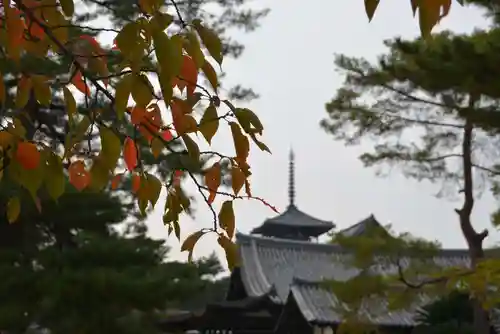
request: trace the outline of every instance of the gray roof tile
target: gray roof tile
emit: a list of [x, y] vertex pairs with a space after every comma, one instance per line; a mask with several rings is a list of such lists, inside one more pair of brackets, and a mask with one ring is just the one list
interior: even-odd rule
[[[239, 234], [237, 238], [242, 264], [240, 269], [244, 286], [250, 296], [260, 296], [269, 292], [273, 287], [276, 291], [276, 301], [281, 303], [285, 302], [294, 279], [318, 282], [327, 279], [342, 281], [349, 279], [357, 273], [358, 269], [349, 266], [346, 260], [350, 256], [348, 252], [337, 245], [313, 243], [304, 241], [261, 237]], [[468, 266], [469, 262], [466, 250], [442, 250], [434, 260], [439, 266]], [[386, 267], [384, 271], [390, 270]], [[392, 270], [397, 270], [393, 266]]]
[[[295, 280], [291, 288], [291, 292], [290, 296], [295, 300], [300, 310], [308, 322], [320, 325], [327, 325], [336, 324], [342, 321], [342, 315], [334, 309], [339, 305], [339, 302], [332, 293], [323, 288], [319, 284]], [[418, 306], [417, 304], [413, 308], [405, 310], [389, 311], [386, 304], [382, 301], [365, 308], [371, 311], [360, 315], [366, 317], [369, 322], [374, 325], [385, 326], [412, 326], [416, 325], [414, 318], [415, 312]], [[420, 306], [432, 300], [422, 295], [419, 301]], [[373, 309], [375, 305], [377, 310]]]

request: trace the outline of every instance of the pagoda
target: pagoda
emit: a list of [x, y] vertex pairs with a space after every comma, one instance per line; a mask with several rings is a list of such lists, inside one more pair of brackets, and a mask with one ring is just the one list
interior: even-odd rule
[[263, 224], [251, 231], [251, 234], [260, 235], [266, 237], [272, 237], [284, 239], [309, 241], [322, 235], [334, 228], [335, 226], [332, 222], [318, 219], [300, 210], [295, 203], [295, 173], [294, 152], [290, 149], [289, 160], [289, 182], [288, 187], [289, 203], [285, 211], [281, 214], [272, 218], [266, 219]]

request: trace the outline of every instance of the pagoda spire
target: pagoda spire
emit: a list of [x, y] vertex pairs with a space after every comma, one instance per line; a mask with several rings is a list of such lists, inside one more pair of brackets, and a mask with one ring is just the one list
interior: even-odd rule
[[289, 192], [289, 206], [295, 206], [295, 168], [294, 161], [295, 157], [293, 149], [290, 149], [289, 156], [289, 186], [288, 184]]

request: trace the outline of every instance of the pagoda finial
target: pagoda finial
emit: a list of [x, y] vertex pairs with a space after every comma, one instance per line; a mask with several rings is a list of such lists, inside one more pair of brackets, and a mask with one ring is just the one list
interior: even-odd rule
[[294, 157], [294, 153], [293, 149], [290, 149], [289, 158], [289, 205], [292, 206], [296, 203], [294, 203], [295, 197], [295, 174]]

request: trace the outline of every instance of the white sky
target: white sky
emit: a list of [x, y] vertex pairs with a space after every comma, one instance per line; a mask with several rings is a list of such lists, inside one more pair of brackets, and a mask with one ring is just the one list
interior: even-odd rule
[[[445, 247], [464, 247], [465, 243], [459, 231], [458, 223], [454, 208], [461, 204], [434, 197], [437, 187], [408, 180], [397, 174], [385, 179], [376, 178], [372, 169], [365, 169], [357, 159], [362, 148], [347, 148], [341, 143], [336, 142], [319, 128], [319, 121], [326, 115], [324, 105], [334, 94], [343, 80], [335, 71], [333, 63], [335, 52], [372, 59], [384, 51], [382, 40], [396, 36], [411, 37], [418, 35], [418, 20], [412, 19], [409, 1], [383, 0], [371, 24], [367, 22], [362, 0], [350, 1], [332, 1], [312, 0], [307, 1], [289, 0], [285, 1], [254, 1], [255, 7], [269, 7], [272, 11], [255, 33], [233, 35], [246, 45], [246, 50], [240, 59], [226, 62], [223, 67], [228, 74], [226, 85], [239, 83], [253, 88], [262, 96], [248, 106], [257, 113], [265, 126], [264, 140], [274, 154], [261, 153], [255, 145], [251, 147], [250, 163], [253, 171], [252, 182], [254, 195], [262, 197], [282, 210], [287, 206], [288, 150], [293, 145], [296, 157], [296, 202], [301, 210], [319, 218], [333, 221], [340, 229], [355, 223], [373, 213], [382, 224], [391, 223], [397, 232], [407, 231], [419, 236], [441, 241]], [[257, 201], [238, 201], [235, 206], [238, 231], [246, 233], [275, 213]], [[457, 32], [467, 32], [486, 23], [480, 12], [471, 8], [462, 8], [454, 1], [450, 15], [440, 26]], [[199, 196], [196, 221], [185, 218], [181, 220], [183, 239], [193, 230], [211, 225], [211, 213]], [[473, 221], [477, 228], [490, 227], [489, 216], [495, 205], [491, 197], [484, 197], [476, 202]], [[155, 211], [148, 219], [151, 237], [167, 239], [167, 229], [162, 225], [163, 203], [161, 199]], [[215, 136], [215, 149], [233, 155], [233, 145], [228, 132], [224, 131]], [[195, 256], [208, 255], [214, 248], [222, 255], [214, 237], [205, 237], [196, 247]], [[187, 253], [179, 253], [179, 244], [172, 235], [169, 239], [174, 259], [187, 259]], [[499, 240], [497, 232], [490, 228], [489, 246]]]

